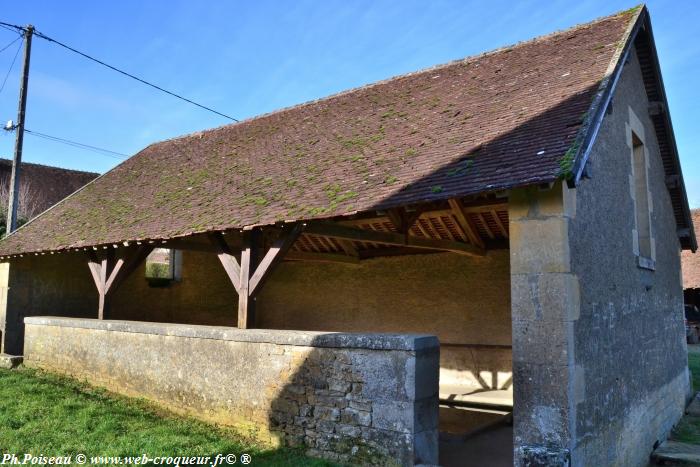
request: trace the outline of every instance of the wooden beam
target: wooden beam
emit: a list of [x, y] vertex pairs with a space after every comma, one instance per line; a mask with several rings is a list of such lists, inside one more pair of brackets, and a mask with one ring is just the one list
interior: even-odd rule
[[354, 264], [358, 264], [360, 260], [358, 256], [354, 255], [346, 255], [330, 253], [316, 253], [310, 252], [290, 251], [284, 256], [283, 260], [296, 261], [323, 262]]
[[107, 292], [113, 294], [124, 282], [131, 274], [137, 270], [139, 266], [143, 263], [154, 248], [152, 245], [141, 245], [132, 251], [124, 255], [123, 263], [122, 263], [115, 275], [116, 265], [112, 272], [107, 289]]
[[[153, 248], [150, 246], [142, 246], [130, 251], [127, 250], [122, 258], [114, 259], [113, 250], [108, 254], [112, 259], [104, 258], [100, 259], [93, 250], [88, 253], [89, 258], [88, 265], [99, 295], [98, 308], [98, 319], [105, 319], [108, 313], [108, 300], [110, 292], [114, 292], [148, 255]], [[110, 272], [110, 263], [113, 264]]]
[[495, 236], [489, 227], [487, 222], [482, 212], [478, 212], [476, 213], [483, 225], [484, 229], [489, 237], [494, 240]]
[[493, 210], [490, 213], [501, 232], [504, 237], [507, 238], [509, 237], [508, 231], [506, 228], [498, 215], [497, 211]]
[[387, 215], [392, 223], [400, 233], [407, 234], [413, 225], [420, 216], [422, 212], [418, 210], [408, 212], [401, 208], [387, 210]]
[[357, 249], [351, 241], [344, 240], [340, 239], [335, 239], [337, 243], [338, 243], [345, 253], [347, 255], [353, 257], [358, 257], [358, 253], [359, 254]]
[[249, 285], [249, 295], [254, 297], [276, 266], [298, 238], [304, 229], [303, 224], [298, 223], [287, 232], [283, 232], [278, 239], [274, 242], [261, 261], [250, 278]]
[[484, 243], [480, 236], [476, 227], [464, 212], [462, 202], [456, 199], [449, 199], [448, 202], [451, 208], [451, 213], [460, 227], [465, 232], [471, 243], [481, 248], [485, 247]]
[[460, 242], [419, 238], [392, 232], [381, 232], [372, 230], [358, 229], [329, 222], [318, 222], [316, 223], [309, 223], [306, 228], [306, 232], [312, 234], [316, 235], [355, 241], [359, 241], [424, 249], [448, 251], [463, 255], [476, 256], [483, 256], [486, 252], [481, 248], [473, 245]]
[[256, 257], [260, 233], [257, 229], [243, 232], [243, 236], [240, 269], [240, 281], [238, 311], [238, 329], [247, 329], [255, 326], [255, 303], [254, 298], [250, 296], [250, 282], [251, 272], [255, 270], [256, 262]]
[[209, 236], [210, 241], [228, 277], [237, 293], [240, 294], [241, 284], [241, 267], [235, 257], [231, 252], [229, 247], [224, 238], [220, 233], [210, 233]]

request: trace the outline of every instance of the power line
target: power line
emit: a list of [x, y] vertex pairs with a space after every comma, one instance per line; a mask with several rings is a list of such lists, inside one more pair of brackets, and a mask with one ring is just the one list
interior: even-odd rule
[[22, 38], [21, 36], [20, 36], [16, 38], [7, 45], [1, 49], [0, 48], [0, 53], [1, 53], [8, 48], [14, 44], [14, 43]]
[[0, 92], [1, 94], [9, 77], [22, 46], [23, 42], [24, 41], [22, 41], [17, 49], [17, 50], [11, 64], [5, 77], [2, 83], [2, 85], [0, 85]]
[[18, 33], [21, 35], [22, 33], [23, 28], [19, 27], [20, 26], [11, 25], [7, 23], [0, 22], [0, 27], [1, 27], [7, 30]]
[[[159, 86], [120, 69], [74, 48], [66, 44], [52, 38], [36, 30], [34, 34], [38, 37], [58, 45], [87, 59], [99, 64], [148, 86], [172, 96], [196, 106], [213, 113], [238, 123], [239, 120], [235, 118], [194, 101], [176, 93], [167, 90]], [[25, 30], [20, 26], [0, 22], [0, 24], [14, 28], [20, 31]]]
[[25, 128], [24, 131], [31, 135], [41, 138], [60, 143], [86, 150], [89, 150], [110, 157], [116, 158], [122, 160], [129, 157], [131, 157], [126, 154], [82, 143], [62, 138], [38, 132]]

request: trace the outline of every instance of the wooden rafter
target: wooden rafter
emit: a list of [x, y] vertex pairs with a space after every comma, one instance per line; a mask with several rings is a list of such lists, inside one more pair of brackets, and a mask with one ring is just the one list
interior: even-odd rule
[[491, 239], [494, 239], [495, 237], [494, 233], [493, 233], [488, 224], [482, 212], [477, 212], [476, 214], [483, 226], [484, 230]]
[[416, 237], [403, 235], [399, 233], [360, 229], [329, 222], [318, 222], [308, 224], [306, 228], [308, 233], [347, 240], [367, 242], [378, 244], [409, 247], [413, 248], [448, 251], [460, 254], [472, 256], [483, 256], [485, 253], [483, 249], [474, 245], [454, 241], [427, 239]]
[[463, 231], [471, 243], [481, 248], [485, 247], [484, 243], [479, 234], [478, 235], [478, 230], [472, 221], [465, 215], [462, 203], [456, 199], [450, 199], [449, 204], [451, 208], [450, 214], [454, 216], [457, 224]]
[[508, 238], [508, 231], [507, 229], [498, 215], [498, 212], [494, 210], [493, 209], [490, 213], [495, 222], [502, 234], [505, 238]]

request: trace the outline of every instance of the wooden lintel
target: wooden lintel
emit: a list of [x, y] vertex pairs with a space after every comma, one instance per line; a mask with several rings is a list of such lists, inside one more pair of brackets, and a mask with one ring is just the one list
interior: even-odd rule
[[304, 229], [303, 224], [299, 223], [287, 232], [283, 232], [270, 248], [257, 266], [254, 273], [250, 277], [248, 289], [250, 296], [254, 296], [261, 288], [263, 283], [267, 279], [274, 268], [282, 259], [298, 238]]
[[213, 248], [235, 290], [239, 295], [241, 292], [241, 267], [230, 249], [223, 236], [219, 233], [210, 233], [209, 238]]
[[318, 222], [316, 223], [309, 223], [306, 228], [306, 233], [328, 237], [349, 240], [415, 248], [424, 249], [448, 251], [463, 255], [476, 256], [483, 256], [485, 253], [484, 249], [477, 246], [460, 242], [444, 240], [437, 240], [404, 235], [399, 233], [389, 232], [381, 232], [377, 231], [353, 228], [330, 222]]

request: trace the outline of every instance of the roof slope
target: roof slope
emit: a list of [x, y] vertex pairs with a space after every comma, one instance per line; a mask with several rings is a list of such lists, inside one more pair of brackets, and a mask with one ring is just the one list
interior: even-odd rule
[[[86, 172], [39, 164], [22, 162], [20, 180], [22, 185], [26, 184], [31, 191], [33, 207], [32, 216], [42, 212], [83, 186], [98, 177], [99, 173]], [[0, 158], [0, 184], [9, 184], [11, 176], [12, 160]]]
[[[682, 264], [683, 286], [684, 289], [693, 288], [700, 288], [700, 254], [696, 254], [689, 251], [683, 251], [681, 258]], [[700, 231], [700, 209], [694, 209], [691, 213], [695, 232]]]
[[556, 180], [567, 167], [573, 144], [596, 95], [629, 38], [629, 33], [641, 10], [635, 9], [564, 31], [489, 53], [389, 80], [238, 123], [155, 144], [148, 147], [0, 242], [0, 255], [52, 250], [145, 239], [165, 239], [204, 231], [270, 224], [283, 220], [328, 217]]

